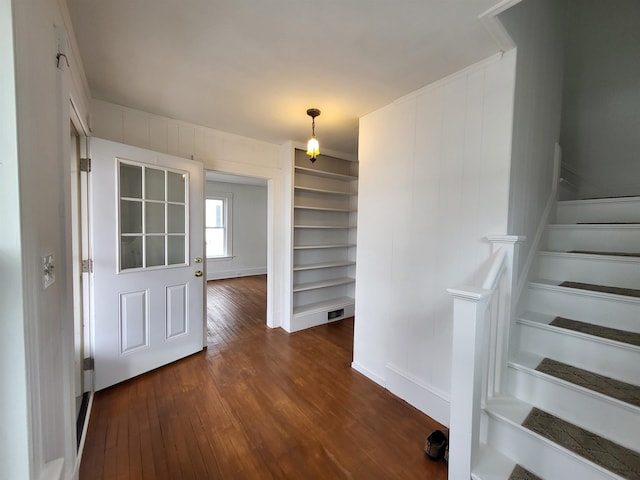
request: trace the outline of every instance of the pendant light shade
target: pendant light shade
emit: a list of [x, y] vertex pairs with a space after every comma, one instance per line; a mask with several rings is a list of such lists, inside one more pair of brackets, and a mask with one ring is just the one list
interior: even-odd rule
[[307, 110], [307, 115], [311, 116], [312, 120], [312, 135], [307, 144], [307, 149], [306, 153], [311, 157], [310, 160], [313, 164], [320, 153], [319, 147], [319, 143], [315, 136], [315, 117], [319, 116], [321, 112], [317, 108], [312, 108]]

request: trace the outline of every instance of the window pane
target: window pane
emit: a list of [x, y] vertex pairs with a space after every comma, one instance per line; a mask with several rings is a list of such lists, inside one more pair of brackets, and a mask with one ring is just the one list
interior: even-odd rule
[[165, 239], [164, 235], [162, 236], [146, 236], [146, 266], [148, 267], [161, 265], [165, 265]]
[[133, 268], [138, 268], [142, 267], [142, 236], [132, 236], [128, 237], [121, 237], [120, 259], [121, 263], [120, 268], [122, 270]]
[[120, 163], [120, 197], [138, 198], [142, 198], [142, 167]]
[[167, 172], [167, 191], [168, 201], [177, 202], [185, 202], [185, 184], [186, 174], [180, 174], [172, 172]]
[[223, 228], [206, 228], [206, 257], [224, 256], [226, 254], [225, 247], [225, 233]]
[[165, 203], [145, 203], [145, 219], [146, 233], [165, 233]]
[[167, 204], [167, 213], [168, 233], [185, 233], [185, 206], [183, 205]]
[[224, 204], [223, 200], [217, 199], [206, 199], [206, 218], [205, 222], [206, 227], [223, 227], [224, 217]]
[[121, 200], [120, 205], [120, 219], [121, 223], [120, 226], [122, 234], [131, 233], [142, 233], [142, 202], [125, 200]]
[[186, 237], [182, 235], [176, 236], [168, 236], [168, 265], [182, 264], [186, 264], [185, 251], [185, 247]]
[[165, 171], [147, 167], [145, 170], [145, 199], [152, 200], [164, 201], [165, 197]]

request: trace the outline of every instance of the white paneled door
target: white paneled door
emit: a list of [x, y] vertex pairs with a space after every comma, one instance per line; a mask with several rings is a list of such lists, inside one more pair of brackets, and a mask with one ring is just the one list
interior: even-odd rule
[[203, 166], [198, 162], [94, 138], [91, 142], [92, 225], [94, 273], [93, 280], [93, 299], [95, 375], [95, 389], [99, 390], [192, 354], [203, 349], [204, 256], [203, 251]]

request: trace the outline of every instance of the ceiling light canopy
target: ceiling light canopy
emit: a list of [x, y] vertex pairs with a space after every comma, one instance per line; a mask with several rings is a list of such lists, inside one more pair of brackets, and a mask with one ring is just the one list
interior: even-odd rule
[[315, 136], [315, 118], [321, 114], [320, 110], [316, 108], [311, 108], [307, 110], [307, 114], [312, 118], [312, 135], [307, 144], [307, 149], [306, 153], [311, 157], [310, 160], [313, 164], [316, 161], [317, 157], [320, 153], [319, 147], [319, 143]]

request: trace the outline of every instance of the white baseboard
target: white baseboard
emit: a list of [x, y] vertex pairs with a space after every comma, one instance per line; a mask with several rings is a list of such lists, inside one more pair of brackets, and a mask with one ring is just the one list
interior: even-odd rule
[[351, 365], [353, 369], [360, 373], [371, 380], [386, 389], [386, 384], [385, 379], [375, 374], [366, 368], [354, 361], [353, 361]]
[[450, 400], [447, 395], [428, 385], [416, 377], [409, 373], [392, 364], [387, 364], [387, 384], [386, 388], [392, 393], [440, 423], [448, 427], [450, 424]]
[[207, 271], [207, 280], [215, 280], [231, 278], [235, 278], [247, 276], [260, 275], [267, 273], [267, 267], [248, 268], [240, 269], [236, 269], [221, 271]]

